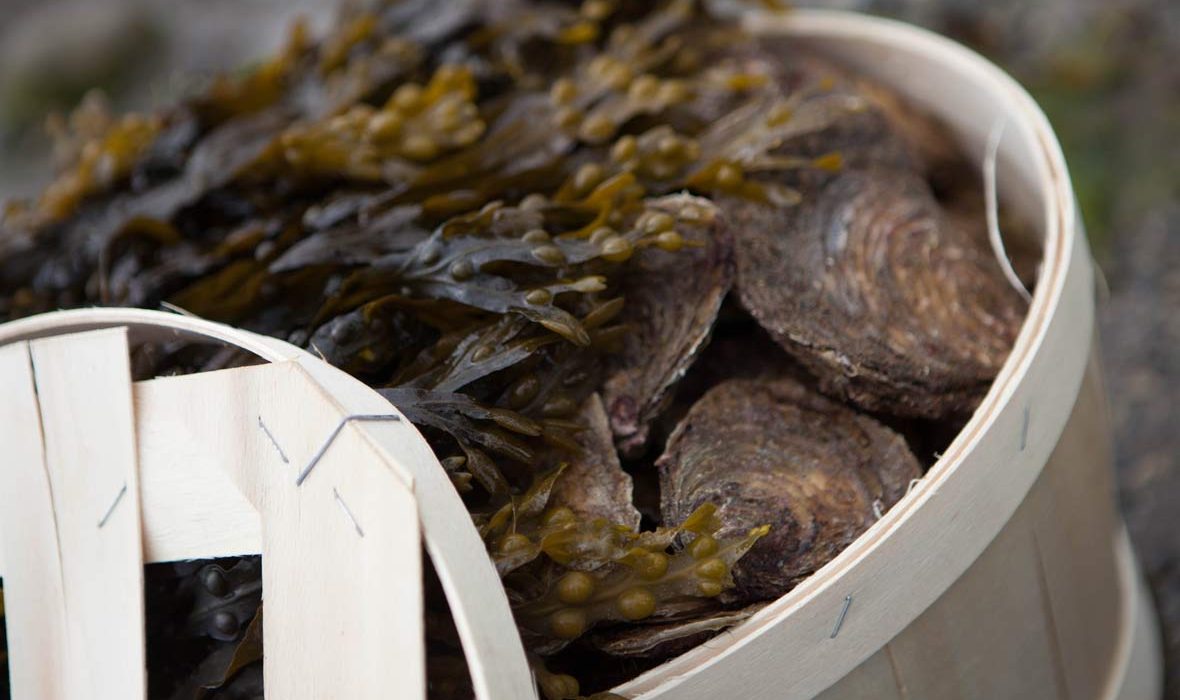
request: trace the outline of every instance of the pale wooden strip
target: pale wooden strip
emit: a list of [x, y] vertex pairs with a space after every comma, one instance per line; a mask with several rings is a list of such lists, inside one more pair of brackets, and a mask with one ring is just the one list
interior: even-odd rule
[[[352, 426], [340, 432], [303, 486], [295, 486], [296, 475], [348, 413], [317, 386], [296, 362], [283, 363], [151, 381], [136, 386], [141, 426], [154, 437], [140, 446], [145, 471], [168, 475], [167, 465], [187, 459], [186, 481], [213, 473], [200, 492], [211, 494], [227, 489], [253, 505], [261, 515], [267, 658], [264, 669], [269, 697], [311, 700], [328, 697], [368, 700], [391, 697], [424, 698], [425, 678], [421, 546], [418, 512], [404, 470], [378, 451]], [[223, 523], [210, 523], [213, 539], [224, 542], [228, 537]]]
[[[418, 453], [416, 464], [425, 466], [416, 484], [419, 501], [431, 504], [423, 517], [427, 544], [456, 613], [458, 629], [469, 657], [476, 659], [471, 668], [478, 697], [531, 697], [535, 695], [520, 639], [515, 634], [506, 598], [475, 530], [458, 524], [467, 522], [466, 510], [419, 434], [409, 426], [370, 425], [363, 430], [389, 454], [411, 445]], [[150, 388], [137, 394], [140, 418], [153, 417], [151, 422], [139, 424], [145, 454], [161, 453], [165, 458], [141, 459], [145, 482], [145, 546], [152, 562], [227, 553], [261, 551], [261, 534], [243, 498], [232, 495], [219, 496], [224, 488], [216, 476], [194, 483], [189, 475], [203, 473], [197, 465], [175, 466], [192, 460], [202, 449], [200, 445], [182, 446], [169, 439], [170, 430], [184, 430], [184, 413], [161, 411], [150, 401], [154, 393]], [[0, 326], [0, 342], [82, 328], [127, 324], [138, 337], [157, 337], [176, 332], [228, 342], [250, 350], [271, 361], [297, 358], [341, 395], [348, 406], [385, 411], [389, 404], [351, 378], [324, 379], [336, 370], [321, 370], [312, 357], [285, 343], [205, 321], [156, 312], [125, 309], [90, 309], [59, 312]], [[208, 520], [198, 532], [193, 532], [194, 515], [207, 509], [220, 515]], [[157, 502], [157, 496], [171, 492], [173, 480], [178, 493], [187, 495], [187, 503], [177, 503], [177, 497]], [[235, 425], [239, 428], [257, 417], [241, 414]]]
[[870, 657], [834, 685], [817, 696], [815, 700], [859, 700], [871, 698], [875, 700], [908, 700], [897, 683], [888, 650], [882, 649]]
[[377, 700], [390, 697], [425, 698], [424, 622], [421, 536], [417, 508], [410, 487], [383, 465], [383, 458], [352, 432], [340, 435], [316, 467], [314, 478], [297, 487], [287, 475], [269, 478], [264, 514], [263, 576], [267, 615], [265, 642], [267, 651], [266, 686], [268, 697], [313, 700], [332, 697]]
[[270, 362], [293, 358], [305, 353], [288, 343], [198, 318], [144, 309], [108, 307], [64, 310], [45, 313], [0, 324], [0, 345], [20, 341], [115, 327], [127, 327], [132, 342], [167, 342], [182, 339], [228, 343], [253, 353]]
[[994, 700], [998, 698], [1037, 698], [1041, 700], [1063, 700], [1067, 697], [1058, 681], [1053, 631], [1039, 581], [1039, 563], [1032, 531], [1032, 505], [1026, 503], [967, 572], [929, 609], [889, 644], [899, 680], [909, 697], [948, 700]]
[[1119, 645], [1108, 686], [1101, 695], [1102, 700], [1159, 700], [1163, 695], [1163, 670], [1161, 662], [1161, 642], [1159, 622], [1151, 602], [1151, 594], [1140, 572], [1125, 527], [1117, 539], [1116, 551], [1121, 585], [1126, 592]]
[[1117, 511], [1105, 395], [1095, 354], [1071, 419], [1042, 476], [1046, 487], [1034, 489], [1030, 496], [1035, 513], [1034, 524], [1048, 600], [1056, 629], [1061, 665], [1071, 698], [1099, 698], [1109, 681], [1123, 614], [1121, 600], [1132, 593], [1120, 586], [1115, 548], [1121, 525]]
[[[211, 463], [206, 454], [208, 445], [175, 442], [176, 422], [187, 420], [187, 414], [178, 410], [161, 411], [160, 407], [144, 399], [138, 384], [135, 391], [140, 474], [143, 509], [145, 559], [150, 563], [262, 553], [262, 528], [258, 512], [236, 487], [228, 475]], [[169, 459], [156, 459], [155, 455], [169, 455]], [[226, 411], [225, 405], [210, 410]]]
[[[431, 448], [411, 424], [405, 420], [395, 424], [369, 424], [359, 427], [367, 438], [397, 460], [412, 476], [421, 516], [426, 546], [445, 593], [466, 657], [477, 698], [487, 700], [536, 698], [536, 690], [502, 583], [487, 554], [485, 546], [474, 527], [470, 527], [470, 515]], [[325, 390], [357, 411], [388, 411], [388, 403], [361, 383], [324, 363], [305, 355], [300, 362]]]
[[119, 328], [31, 341], [30, 348], [39, 399], [46, 460], [56, 519], [69, 638], [68, 673], [72, 698], [88, 697], [98, 700], [127, 700], [146, 697], [146, 677], [142, 541], [127, 332]]
[[[536, 694], [503, 588], [463, 505], [430, 448], [408, 421], [351, 423], [336, 440], [361, 439], [377, 451], [390, 471], [412, 485], [418, 502], [427, 547], [445, 589], [471, 668], [478, 698], [532, 698]], [[292, 478], [318, 449], [333, 426], [327, 417], [319, 427], [302, 429], [289, 423], [290, 411], [260, 412], [270, 436], [258, 428], [256, 411], [224, 401], [215, 412], [225, 419], [215, 431], [240, 449], [197, 457], [206, 465], [194, 465], [190, 473], [199, 474], [209, 468], [239, 460], [246, 462], [230, 470], [241, 475], [235, 483], [250, 500], [260, 499], [269, 487], [247, 477], [250, 468], [265, 464]], [[262, 373], [265, 368], [246, 368], [191, 377], [162, 379], [137, 385], [137, 399], [142, 419], [154, 425], [141, 427], [141, 433], [157, 436], [143, 443], [143, 471], [165, 473], [175, 454], [196, 454], [207, 441], [193, 434], [192, 412], [205, 412], [195, 394], [233, 392], [234, 373]], [[337, 404], [337, 415], [397, 413], [383, 398], [348, 376], [306, 355], [299, 362], [312, 379], [319, 400], [290, 396], [274, 400], [275, 405], [297, 405], [303, 412]], [[159, 552], [204, 545], [200, 542], [156, 540], [150, 548]], [[217, 540], [233, 537], [224, 523], [212, 523], [208, 537]], [[315, 484], [321, 477], [322, 464], [317, 466], [305, 486]], [[289, 463], [284, 463], [269, 437], [280, 443]], [[248, 537], [241, 538], [240, 547], [252, 546]], [[203, 381], [216, 382], [203, 388], [195, 385]], [[215, 429], [199, 428], [202, 435]]]
[[4, 562], [3, 574], [10, 677], [13, 700], [69, 700], [67, 666], [68, 643], [62, 575], [52, 494], [45, 466], [39, 407], [27, 342], [0, 347], [0, 444], [5, 452], [0, 467], [0, 561]]

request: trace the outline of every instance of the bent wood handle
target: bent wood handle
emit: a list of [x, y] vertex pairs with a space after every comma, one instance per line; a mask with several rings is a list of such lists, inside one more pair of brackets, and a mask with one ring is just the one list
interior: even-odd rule
[[[90, 697], [143, 698], [142, 562], [217, 556], [262, 551], [267, 612], [265, 669], [268, 698], [330, 698], [425, 697], [425, 675], [420, 545], [423, 538], [448, 596], [479, 698], [532, 698], [536, 694], [502, 586], [463, 505], [429, 446], [408, 421], [344, 422], [354, 414], [400, 415], [382, 397], [352, 378], [290, 345], [201, 320], [139, 310], [95, 309], [50, 314], [0, 326], [0, 396], [0, 435], [8, 453], [0, 465], [0, 575], [5, 575], [14, 700]], [[68, 364], [80, 347], [85, 355], [101, 335], [111, 384], [94, 393], [93, 377], [78, 364], [68, 385], [105, 406], [120, 406], [109, 398], [118, 386], [126, 411], [92, 410], [106, 427], [89, 430], [124, 446], [107, 460], [123, 469], [129, 485], [117, 507], [105, 528], [124, 523], [123, 548], [138, 557], [133, 565], [109, 566], [105, 558], [92, 568], [109, 568], [119, 591], [139, 615], [98, 613], [105, 641], [117, 634], [122, 643], [102, 649], [123, 677], [139, 678], [133, 689], [71, 691], [66, 679], [87, 678], [87, 654], [104, 643], [78, 642], [81, 654], [70, 654], [78, 610], [63, 603], [66, 593], [53, 594], [55, 571], [83, 572], [58, 555], [57, 538], [65, 525], [47, 499], [46, 458], [38, 422], [44, 422], [29, 349], [41, 343], [69, 343]], [[135, 339], [179, 334], [231, 343], [252, 351], [275, 364], [131, 384], [128, 368], [126, 331], [116, 330], [24, 343], [17, 340], [124, 325]], [[326, 444], [322, 457], [301, 486], [294, 478]], [[41, 479], [42, 499], [17, 498]], [[79, 481], [78, 493], [93, 501], [90, 487]], [[75, 577], [64, 573], [59, 578], [67, 590]], [[94, 448], [76, 451], [93, 460]]]
[[[426, 697], [420, 529], [411, 476], [399, 463], [356, 430], [341, 430], [302, 486], [295, 483], [300, 470], [348, 413], [294, 362], [288, 362], [144, 382], [136, 387], [137, 410], [141, 419], [140, 466], [159, 485], [170, 472], [182, 479], [171, 484], [200, 485], [204, 494], [237, 492], [260, 514], [266, 620], [264, 630], [266, 694], [272, 698], [389, 698], [392, 688], [406, 698]], [[205, 531], [218, 529], [218, 524], [194, 519], [191, 525]], [[200, 474], [223, 477], [200, 482]]]

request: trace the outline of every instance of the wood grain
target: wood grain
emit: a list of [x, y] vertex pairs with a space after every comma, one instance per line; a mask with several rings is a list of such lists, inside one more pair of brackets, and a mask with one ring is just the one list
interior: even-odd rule
[[5, 464], [4, 559], [14, 565], [5, 602], [13, 621], [9, 631], [16, 700], [86, 698], [117, 700], [146, 697], [142, 541], [127, 338], [123, 330], [115, 329], [15, 344], [4, 349], [3, 376], [12, 393], [5, 393], [4, 426], [17, 453]]
[[[1040, 581], [1039, 556], [1032, 530], [1033, 505], [1026, 502], [987, 550], [957, 582], [937, 602], [888, 645], [900, 681], [905, 686], [908, 697], [953, 700], [992, 700], [996, 698], [1042, 698], [1046, 700], [1067, 700], [1059, 681], [1059, 658], [1056, 648], [1058, 641]], [[1094, 632], [1115, 634], [1117, 629]]]
[[[325, 441], [347, 412], [311, 380], [296, 362], [289, 362], [145, 382], [136, 387], [141, 422], [153, 424], [158, 436], [140, 450], [145, 469], [164, 473], [163, 465], [188, 462], [185, 484], [198, 475], [221, 475], [200, 487], [212, 493], [218, 483], [235, 492], [258, 511], [262, 525], [263, 585], [268, 620], [263, 632], [268, 657], [264, 669], [268, 696], [299, 699], [330, 697], [373, 699], [387, 697], [391, 687], [410, 698], [425, 696], [425, 671], [420, 530], [411, 485], [385, 454], [377, 454], [357, 430], [342, 430], [302, 487], [295, 484], [299, 470]], [[259, 427], [261, 417], [270, 434]]]
[[[151, 563], [258, 553], [262, 552], [262, 527], [258, 512], [236, 487], [228, 475], [201, 457], [205, 445], [190, 445], [192, 453], [183, 453], [185, 445], [175, 443], [173, 422], [167, 419], [171, 412], [160, 414], [157, 421], [151, 419], [158, 406], [144, 400], [144, 393], [137, 385], [135, 389], [140, 476], [145, 534], [145, 559]], [[206, 408], [219, 412], [226, 410], [224, 404]], [[168, 454], [169, 459], [155, 459], [150, 456]]]
[[[198, 319], [135, 309], [91, 309], [56, 312], [0, 326], [0, 343], [122, 325], [137, 339], [175, 338], [179, 333], [196, 341], [228, 342], [286, 367], [285, 372], [303, 375], [308, 397], [276, 396], [249, 380], [243, 385], [269, 396], [275, 411], [243, 402], [231, 385], [242, 380], [235, 372], [260, 371], [258, 367], [141, 383], [135, 387], [141, 469], [145, 475], [145, 550], [156, 560], [262, 551], [267, 547], [264, 523], [270, 486], [247, 475], [265, 459], [282, 462], [257, 420], [261, 415], [271, 435], [281, 442], [290, 462], [277, 468], [288, 469], [314, 453], [336, 424], [299, 426], [298, 422], [316, 414], [319, 407], [332, 407], [334, 420], [350, 413], [390, 412], [394, 409], [370, 388], [289, 344]], [[449, 599], [479, 698], [534, 697], [536, 692], [502, 586], [463, 505], [434, 454], [413, 426], [405, 422], [349, 424], [336, 440], [360, 439], [377, 454], [376, 463], [414, 489], [424, 540]], [[208, 394], [188, 382], [220, 382], [221, 399], [206, 397], [201, 404], [188, 393]], [[396, 687], [411, 696], [416, 683], [401, 679]], [[364, 521], [340, 487], [336, 488], [358, 521]]]
[[[190, 462], [183, 480], [221, 468], [246, 502], [255, 504], [262, 516], [262, 548], [264, 555], [264, 587], [268, 608], [268, 635], [275, 588], [298, 587], [287, 598], [292, 616], [308, 606], [308, 570], [272, 575], [271, 562], [288, 551], [290, 561], [331, 561], [334, 555], [311, 554], [316, 528], [353, 526], [351, 544], [377, 542], [370, 534], [389, 510], [412, 514], [414, 521], [390, 525], [389, 534], [414, 532], [414, 538], [397, 547], [387, 544], [362, 554], [339, 570], [350, 574], [326, 601], [346, 594], [367, 602], [380, 593], [382, 606], [398, 605], [397, 611], [371, 606], [362, 618], [403, 635], [396, 653], [384, 651], [370, 636], [346, 634], [349, 649], [365, 649], [342, 665], [338, 656], [324, 657], [342, 668], [316, 670], [327, 677], [358, 676], [357, 668], [372, 669], [377, 660], [397, 656], [400, 663], [382, 662], [383, 675], [408, 697], [414, 697], [413, 669], [423, 670], [420, 562], [419, 527], [451, 605], [479, 698], [531, 697], [535, 692], [503, 589], [475, 529], [464, 527], [471, 520], [434, 454], [408, 420], [350, 423], [342, 430], [302, 487], [294, 487], [295, 476], [319, 449], [344, 415], [397, 413], [386, 401], [359, 382], [311, 357], [303, 356], [297, 361], [140, 383], [135, 389], [145, 436], [154, 436], [140, 446], [144, 471], [168, 477], [168, 466], [182, 458]], [[317, 668], [294, 640], [319, 638], [309, 630], [292, 630], [276, 643], [293, 645], [282, 667]], [[200, 543], [187, 534], [178, 545], [196, 552], [233, 536], [218, 522]], [[285, 689], [279, 697], [320, 697], [294, 694], [312, 681], [274, 680]], [[351, 483], [353, 471], [366, 472], [366, 468], [388, 483], [365, 482]], [[176, 552], [174, 542], [156, 541], [155, 551]], [[238, 549], [252, 546], [248, 533], [236, 541]], [[215, 493], [217, 484], [211, 481], [198, 491]], [[349, 698], [382, 697], [357, 690]], [[417, 601], [412, 615], [407, 601]], [[268, 660], [278, 653], [268, 646]], [[320, 500], [306, 501], [321, 490]], [[348, 584], [361, 589], [346, 593]], [[275, 521], [289, 524], [271, 529]]]
[[896, 677], [887, 647], [872, 655], [835, 684], [817, 696], [815, 700], [847, 700], [851, 698], [871, 698], [875, 700], [907, 700], [908, 696]]
[[3, 564], [4, 588], [10, 682], [13, 700], [67, 699], [70, 679], [66, 674], [69, 651], [65, 599], [52, 492], [45, 463], [38, 401], [28, 344], [23, 342], [0, 347], [0, 442], [4, 447], [4, 459], [0, 469], [0, 560]]
[[1118, 630], [1123, 621], [1122, 599], [1132, 594], [1119, 581], [1119, 568], [1113, 543], [1121, 536], [1121, 523], [1116, 504], [1106, 401], [1096, 352], [1069, 426], [1041, 477], [1047, 483], [1030, 494], [1034, 516], [1034, 529], [1048, 605], [1057, 633], [1061, 670], [1070, 698], [1101, 697], [1108, 685], [1119, 639]]

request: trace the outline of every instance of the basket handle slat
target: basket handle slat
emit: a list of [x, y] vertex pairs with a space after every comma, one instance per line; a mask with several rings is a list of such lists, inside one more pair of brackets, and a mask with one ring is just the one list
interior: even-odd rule
[[[169, 339], [179, 335], [231, 343], [276, 364], [141, 382], [134, 385], [144, 524], [144, 548], [149, 562], [263, 551], [267, 612], [267, 696], [293, 700], [340, 696], [332, 678], [363, 676], [383, 668], [380, 696], [348, 692], [347, 698], [424, 696], [420, 541], [409, 537], [384, 553], [411, 568], [398, 567], [393, 580], [380, 551], [357, 558], [321, 558], [306, 542], [321, 542], [315, 533], [299, 529], [324, 522], [346, 530], [355, 518], [368, 534], [386, 532], [391, 540], [417, 526], [447, 596], [470, 669], [477, 699], [536, 698], [536, 691], [502, 586], [462, 501], [428, 444], [408, 421], [349, 424], [300, 491], [289, 492], [291, 471], [304, 466], [343, 415], [396, 412], [384, 398], [353, 378], [290, 344], [202, 320], [135, 309], [89, 309], [58, 312], [0, 325], [0, 345], [51, 335], [125, 325], [135, 340]], [[271, 638], [275, 619], [308, 613], [304, 600], [332, 601], [322, 594], [325, 585], [347, 591], [344, 603], [364, 612], [365, 625], [349, 627], [328, 609], [320, 621]], [[355, 603], [372, 596], [375, 584], [387, 600], [415, 601], [415, 616]], [[275, 447], [257, 424], [263, 414], [269, 431], [281, 444], [291, 464], [276, 464]], [[345, 461], [349, 470], [365, 463], [365, 475], [358, 483], [338, 480]], [[326, 673], [310, 680], [299, 669], [326, 668]], [[399, 632], [371, 645], [377, 629]], [[266, 573], [273, 565], [286, 567], [281, 577]], [[345, 585], [323, 572], [349, 575]], [[399, 552], [411, 541], [415, 559]], [[335, 494], [344, 497], [349, 513], [345, 516]], [[272, 606], [276, 594], [293, 602]], [[414, 497], [403, 505], [401, 489]], [[294, 672], [276, 679], [279, 668]], [[273, 563], [284, 557], [298, 565]], [[264, 480], [282, 477], [280, 485]], [[210, 450], [221, 458], [207, 460]], [[386, 520], [381, 509], [394, 511]], [[5, 569], [0, 547], [0, 573]]]
[[146, 697], [142, 542], [128, 345], [123, 328], [17, 343], [0, 349], [0, 373], [6, 399], [0, 403], [0, 443], [5, 446], [5, 468], [0, 470], [0, 536], [4, 554], [5, 593], [13, 700], [70, 700], [83, 697], [99, 700], [127, 700]]
[[[225, 545], [236, 551], [258, 551], [262, 540], [242, 510], [274, 489], [288, 488], [292, 477], [321, 446], [340, 416], [354, 413], [375, 414], [396, 410], [384, 399], [360, 383], [306, 353], [295, 353], [294, 359], [269, 365], [140, 382], [135, 387], [139, 415], [140, 461], [144, 479], [148, 552], [161, 560], [176, 556], [213, 556]], [[431, 449], [407, 420], [396, 423], [353, 423], [337, 440], [363, 438], [376, 452], [368, 457], [412, 485], [425, 542], [448, 601], [466, 655], [477, 699], [536, 698], [536, 693], [501, 583], [463, 503]], [[243, 395], [233, 384], [249, 377], [277, 376], [277, 372], [303, 372], [311, 381], [298, 390], [275, 381], [270, 393], [283, 398], [272, 408], [256, 410], [225, 399]], [[290, 421], [299, 416], [308, 417], [318, 405], [338, 405], [337, 411], [301, 425]], [[183, 527], [196, 514], [216, 504], [222, 518], [202, 518], [203, 528]], [[284, 474], [282, 484], [255, 482], [252, 474]], [[326, 463], [320, 463], [304, 487], [320, 483]], [[246, 497], [225, 493], [225, 485], [232, 480]], [[278, 441], [290, 464], [283, 464], [269, 438]], [[398, 697], [413, 697], [403, 679]], [[193, 416], [212, 422], [199, 428]], [[271, 436], [259, 429], [261, 416]], [[314, 385], [317, 395], [300, 393]], [[334, 443], [327, 455], [335, 454], [341, 446]], [[246, 528], [235, 532], [234, 523], [246, 523]], [[263, 581], [270, 606], [270, 585]], [[169, 499], [156, 500], [163, 493], [173, 493]], [[221, 442], [226, 449], [208, 452]]]
[[[145, 473], [160, 476], [171, 472], [192, 491], [208, 495], [207, 501], [245, 499], [261, 515], [263, 564], [265, 679], [267, 697], [306, 700], [330, 697], [370, 700], [390, 697], [425, 698], [425, 672], [421, 538], [417, 505], [406, 473], [375, 448], [362, 432], [345, 427], [333, 440], [309, 479], [297, 486], [297, 475], [348, 412], [310, 378], [296, 362], [286, 362], [142, 382], [136, 388], [141, 433], [140, 458]], [[224, 522], [202, 518], [214, 541], [223, 541]], [[198, 533], [185, 533], [185, 546], [196, 546]]]
[[[356, 425], [355, 430], [366, 435], [388, 460], [404, 469], [412, 480], [420, 514], [425, 545], [442, 586], [461, 641], [477, 700], [535, 700], [538, 695], [502, 582], [475, 527], [471, 523], [470, 514], [429, 444], [407, 420], [397, 424], [369, 423]], [[318, 385], [354, 412], [390, 410], [388, 401], [355, 379], [303, 351], [296, 360]]]
[[53, 504], [45, 467], [36, 391], [27, 342], [0, 347], [0, 383], [3, 387], [4, 400], [0, 402], [0, 442], [4, 450], [4, 468], [0, 470], [0, 574], [4, 579], [5, 613], [9, 644], [8, 657], [11, 689], [15, 700], [68, 697], [62, 666], [65, 662], [67, 649], [64, 598], [59, 558], [55, 557], [57, 546]]

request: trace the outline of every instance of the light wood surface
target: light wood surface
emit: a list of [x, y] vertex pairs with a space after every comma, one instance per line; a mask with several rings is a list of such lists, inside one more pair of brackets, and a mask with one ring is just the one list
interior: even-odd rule
[[[501, 584], [463, 505], [440, 464], [416, 429], [404, 419], [345, 423], [301, 487], [293, 480], [349, 415], [401, 415], [370, 388], [291, 345], [196, 319], [140, 310], [94, 309], [58, 313], [0, 326], [0, 342], [125, 325], [134, 339], [161, 338], [180, 332], [192, 338], [228, 342], [260, 354], [274, 364], [142, 382], [134, 386], [139, 468], [144, 477], [144, 547], [154, 561], [263, 551], [268, 693], [282, 698], [364, 698], [425, 696], [420, 552], [423, 541], [448, 596], [479, 698], [535, 698], [535, 689]], [[72, 697], [40, 694], [36, 698]]]
[[1116, 552], [1122, 588], [1132, 594], [1124, 598], [1124, 626], [1120, 633], [1114, 666], [1117, 670], [1112, 676], [1103, 697], [1112, 700], [1157, 700], [1163, 696], [1163, 674], [1160, 661], [1162, 644], [1159, 622], [1146, 581], [1139, 570], [1126, 528], [1122, 528], [1122, 532]]
[[[1067, 697], [1059, 682], [1060, 667], [1056, 636], [1045, 608], [1046, 600], [1040, 581], [1038, 550], [1028, 521], [1032, 510], [1023, 506], [1000, 535], [976, 562], [936, 603], [886, 646], [894, 661], [898, 683], [904, 687], [909, 698], [957, 700], [993, 700], [997, 698], [1063, 700]], [[832, 695], [833, 700], [850, 700], [855, 694]]]
[[1048, 592], [1049, 613], [1055, 628], [1060, 657], [1059, 665], [1069, 698], [1102, 697], [1109, 682], [1123, 618], [1133, 612], [1122, 607], [1125, 599], [1133, 594], [1119, 579], [1119, 568], [1114, 543], [1121, 534], [1122, 525], [1117, 507], [1110, 440], [1110, 425], [1098, 358], [1094, 352], [1086, 382], [1076, 404], [1074, 416], [1043, 475], [1042, 481], [1028, 499], [1035, 515], [1033, 525], [1040, 558], [1043, 583]]
[[[6, 461], [6, 472], [17, 472], [19, 483], [5, 483], [3, 526], [7, 562], [14, 559], [26, 564], [12, 573], [18, 585], [11, 593], [6, 589], [6, 608], [23, 616], [9, 629], [15, 652], [13, 680], [16, 698], [95, 698], [99, 700], [123, 700], [146, 697], [142, 544], [128, 345], [124, 331], [114, 329], [16, 344], [5, 348], [6, 382], [13, 381], [25, 416], [3, 430], [27, 432], [27, 436], [10, 435], [19, 445], [19, 457]], [[33, 634], [33, 659], [22, 646], [25, 634]], [[47, 620], [26, 618], [25, 605], [46, 615]], [[31, 630], [51, 624], [56, 630]], [[27, 395], [31, 384], [36, 396]]]
[[[479, 698], [528, 697], [535, 693], [504, 591], [465, 508], [433, 452], [408, 421], [350, 423], [332, 445], [355, 438], [379, 451], [380, 458], [412, 488], [421, 519], [424, 542], [447, 596], [465, 651]], [[190, 405], [193, 401], [175, 393], [183, 384], [201, 384], [257, 369], [249, 368], [181, 378], [145, 382], [137, 386], [137, 399], [145, 421], [151, 421], [165, 437], [153, 438], [154, 445], [174, 445], [176, 434], [190, 423], [188, 416], [174, 408]], [[299, 350], [298, 359], [284, 363], [308, 377], [322, 400], [341, 405], [341, 415], [397, 413], [387, 402], [362, 384]], [[329, 435], [335, 424], [325, 421], [318, 430], [283, 425], [281, 409], [277, 418], [262, 417], [292, 464], [304, 465]], [[210, 557], [211, 548], [235, 536], [234, 549], [253, 551], [252, 532], [230, 533], [221, 523], [198, 542], [190, 534], [183, 537], [180, 549], [159, 538], [151, 549], [157, 553], [201, 552]], [[168, 481], [167, 467], [175, 461], [167, 451], [156, 455], [141, 452], [142, 468], [161, 483]], [[274, 448], [251, 415], [233, 416], [233, 430], [251, 432], [256, 448]], [[240, 486], [250, 501], [272, 492], [272, 485], [251, 482]], [[318, 464], [303, 488], [317, 481], [324, 464]], [[216, 457], [224, 465], [235, 459], [231, 450]], [[164, 536], [180, 528], [168, 528], [155, 533]], [[312, 401], [293, 402], [307, 410]], [[194, 493], [215, 494], [214, 490], [199, 489]], [[208, 473], [207, 469], [189, 469], [190, 473]], [[292, 403], [289, 398], [278, 401], [279, 406]], [[238, 522], [244, 518], [239, 513], [231, 519]], [[204, 441], [198, 438], [189, 444], [201, 445]]]
[[842, 700], [846, 698], [860, 698], [878, 700], [908, 700], [909, 696], [907, 686], [901, 682], [897, 674], [892, 656], [887, 647], [868, 658], [840, 680], [836, 684], [819, 695], [816, 700]]
[[[136, 408], [141, 491], [144, 505], [143, 511], [145, 559], [150, 562], [164, 562], [258, 553], [262, 552], [262, 531], [259, 513], [236, 487], [231, 476], [200, 456], [204, 453], [203, 446], [196, 446], [191, 454], [182, 454], [175, 438], [175, 424], [167, 417], [175, 410], [170, 408], [153, 420], [147, 419], [162, 408], [151, 403], [153, 395], [139, 386], [134, 390]], [[156, 459], [155, 455], [170, 455], [171, 459]]]
[[[1120, 528], [1114, 549], [1120, 590], [1126, 592], [1121, 599], [1120, 627], [1109, 640], [1116, 648], [1104, 670], [1109, 672], [1105, 687], [1087, 696], [1102, 700], [1159, 700], [1162, 696], [1161, 643], [1158, 622], [1151, 601], [1151, 596], [1140, 573], [1125, 529]], [[894, 700], [919, 700], [928, 696], [917, 693], [892, 664], [895, 643], [891, 643], [868, 659], [849, 674], [819, 696], [819, 700], [873, 699]], [[984, 696], [1034, 700], [1067, 696], [1045, 695], [1040, 688], [1003, 696]], [[964, 697], [956, 688], [950, 698]], [[1059, 681], [1054, 687], [1065, 688], [1065, 682]], [[932, 660], [941, 660], [943, 656], [935, 654]]]
[[141, 419], [170, 438], [156, 441], [139, 455], [143, 467], [159, 471], [182, 462], [201, 473], [222, 472], [261, 516], [266, 663], [264, 670], [268, 696], [286, 698], [384, 698], [395, 687], [408, 698], [424, 696], [425, 672], [420, 532], [411, 479], [387, 454], [376, 452], [358, 428], [341, 431], [303, 485], [295, 485], [298, 473], [324, 443], [347, 410], [309, 378], [297, 362], [287, 362], [144, 382], [136, 387]]
[[76, 682], [71, 697], [91, 697], [100, 700], [122, 700], [146, 696], [146, 654], [144, 633], [143, 568], [140, 510], [128, 345], [123, 329], [37, 340], [29, 343], [38, 394], [46, 465], [52, 493], [69, 636], [70, 668], [66, 669]]
[[14, 698], [68, 698], [71, 679], [63, 673], [69, 650], [64, 591], [51, 488], [45, 464], [35, 381], [27, 342], [0, 347], [0, 442], [4, 447], [4, 460], [0, 475], [0, 562], [4, 563], [3, 573], [10, 682]]
[[1141, 595], [1117, 511], [1109, 455], [1108, 423], [1099, 367], [1093, 359], [1069, 422], [1046, 467], [1015, 514], [985, 552], [942, 597], [882, 649], [819, 696], [823, 700], [852, 700], [869, 697], [943, 700], [990, 700], [995, 698], [1064, 700], [1068, 699], [1158, 698], [1158, 666], [1142, 681], [1145, 688], [1126, 690], [1127, 636], [1145, 626], [1135, 602]]

